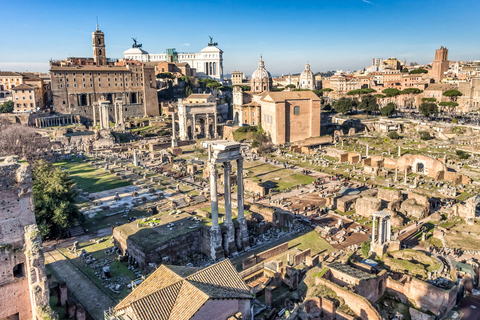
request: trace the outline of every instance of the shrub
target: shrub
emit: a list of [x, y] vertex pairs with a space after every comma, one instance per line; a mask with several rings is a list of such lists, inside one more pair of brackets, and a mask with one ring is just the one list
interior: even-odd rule
[[456, 150], [456, 154], [459, 158], [460, 159], [468, 159], [470, 156], [470, 154], [464, 151], [460, 150]]
[[366, 241], [362, 243], [361, 247], [361, 251], [362, 253], [365, 258], [368, 258], [370, 254], [370, 241]]
[[452, 121], [452, 123], [458, 124], [456, 123], [458, 123], [458, 119], [456, 118], [455, 117]]
[[392, 139], [396, 140], [401, 138], [401, 137], [396, 131], [392, 131], [388, 133], [388, 136], [391, 140]]
[[431, 138], [430, 133], [426, 131], [420, 131], [419, 133], [421, 141], [422, 140], [430, 140]]

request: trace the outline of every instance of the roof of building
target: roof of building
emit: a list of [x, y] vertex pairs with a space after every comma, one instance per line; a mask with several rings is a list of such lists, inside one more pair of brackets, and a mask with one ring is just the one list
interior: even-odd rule
[[261, 100], [263, 100], [268, 96], [275, 102], [279, 102], [287, 100], [306, 100], [304, 99], [320, 100], [320, 99], [316, 94], [311, 91], [284, 91], [278, 92], [270, 91], [272, 92], [267, 92], [262, 96]]
[[148, 54], [148, 52], [142, 49], [137, 47], [138, 48], [131, 48], [125, 51], [124, 50], [124, 55], [137, 55]]
[[129, 71], [128, 67], [122, 66], [105, 66], [87, 65], [83, 65], [61, 66], [55, 66], [51, 65], [50, 71], [76, 71], [80, 70], [91, 71]]
[[228, 259], [222, 261], [203, 269], [191, 267], [171, 266], [162, 265], [115, 307], [116, 312], [127, 308], [133, 313], [136, 319], [141, 320], [147, 319], [164, 320], [190, 319], [203, 305], [208, 299], [252, 299], [248, 287]]
[[189, 95], [186, 99], [206, 99], [212, 96], [210, 93], [208, 94], [193, 94]]
[[433, 84], [429, 84], [429, 86], [423, 91], [444, 91], [452, 89], [455, 87], [454, 85], [445, 83], [435, 83]]
[[31, 90], [36, 88], [38, 87], [34, 85], [22, 84], [17, 86], [13, 88], [11, 89], [13, 90]]
[[376, 277], [376, 275], [368, 273], [359, 269], [354, 268], [347, 264], [339, 263], [340, 262], [336, 262], [329, 264], [328, 267], [349, 275], [353, 277], [361, 280], [366, 279], [371, 279]]
[[14, 76], [18, 77], [19, 76], [21, 77], [22, 75], [20, 73], [8, 71], [0, 71], [0, 76]]

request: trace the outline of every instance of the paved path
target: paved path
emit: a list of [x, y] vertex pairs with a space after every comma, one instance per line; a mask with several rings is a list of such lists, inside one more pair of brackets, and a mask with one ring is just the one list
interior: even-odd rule
[[57, 250], [53, 250], [45, 253], [46, 264], [49, 264], [61, 279], [66, 282], [67, 286], [74, 294], [80, 302], [89, 312], [95, 320], [100, 320], [104, 318], [104, 311], [111, 307], [114, 307], [117, 303], [109, 297], [89, 279], [81, 272]]

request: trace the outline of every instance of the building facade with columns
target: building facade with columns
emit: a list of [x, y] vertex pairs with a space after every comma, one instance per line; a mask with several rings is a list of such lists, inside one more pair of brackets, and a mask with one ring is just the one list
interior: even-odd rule
[[192, 94], [184, 99], [179, 99], [178, 107], [180, 140], [190, 140], [200, 138], [217, 138], [218, 132], [217, 127], [218, 123], [224, 122], [217, 109], [216, 98], [210, 94]]
[[106, 52], [104, 34], [97, 28], [92, 35], [94, 58], [70, 58], [60, 61], [51, 61], [50, 68], [52, 83], [52, 90], [53, 102], [55, 111], [62, 113], [78, 114], [90, 121], [99, 116], [93, 114], [93, 104], [100, 99], [104, 99], [112, 103], [120, 98], [123, 102], [124, 116], [130, 117], [159, 116], [159, 110], [154, 67], [138, 61], [112, 61], [106, 58]]
[[189, 53], [177, 52], [176, 49], [167, 49], [165, 53], [157, 54], [150, 54], [141, 48], [141, 45], [134, 44], [133, 47], [124, 52], [124, 58], [127, 60], [134, 60], [144, 62], [160, 62], [164, 61], [174, 63], [187, 63], [193, 69], [195, 69], [195, 74], [200, 78], [210, 78], [220, 82], [223, 82], [223, 51], [218, 48], [218, 43], [214, 43], [211, 39], [207, 46], [198, 53]]

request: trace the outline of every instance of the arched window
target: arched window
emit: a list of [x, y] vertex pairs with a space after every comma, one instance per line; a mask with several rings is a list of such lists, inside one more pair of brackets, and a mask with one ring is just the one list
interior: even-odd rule
[[102, 49], [99, 49], [99, 54], [101, 57], [102, 53]]
[[300, 114], [300, 106], [295, 106], [294, 109], [294, 114], [296, 115]]
[[130, 103], [134, 104], [137, 103], [137, 97], [136, 93], [132, 93], [130, 97]]

